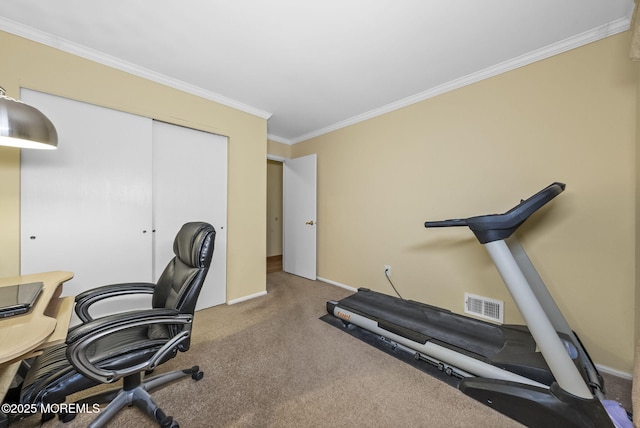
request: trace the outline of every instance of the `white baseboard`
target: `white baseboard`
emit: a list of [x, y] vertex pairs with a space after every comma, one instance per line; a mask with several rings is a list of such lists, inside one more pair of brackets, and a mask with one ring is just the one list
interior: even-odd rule
[[325, 278], [319, 277], [317, 277], [317, 280], [328, 283], [328, 284], [336, 286], [353, 292], [357, 292], [357, 289], [353, 287], [337, 282]]
[[605, 366], [599, 364], [595, 364], [597, 369], [601, 372], [607, 374], [622, 378], [628, 380], [632, 380], [633, 378], [633, 374], [622, 371]]
[[257, 293], [239, 298], [230, 300], [226, 304], [231, 305], [249, 300], [266, 295], [268, 291], [264, 291]]

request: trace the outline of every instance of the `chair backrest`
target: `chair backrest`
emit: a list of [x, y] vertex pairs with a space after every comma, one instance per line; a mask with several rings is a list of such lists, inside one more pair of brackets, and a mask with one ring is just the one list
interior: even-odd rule
[[198, 297], [211, 263], [214, 247], [215, 236], [216, 232], [213, 226], [205, 222], [191, 222], [183, 225], [175, 238], [173, 249], [175, 256], [169, 263], [157, 281], [151, 304], [155, 308], [174, 308], [185, 314], [193, 314]]

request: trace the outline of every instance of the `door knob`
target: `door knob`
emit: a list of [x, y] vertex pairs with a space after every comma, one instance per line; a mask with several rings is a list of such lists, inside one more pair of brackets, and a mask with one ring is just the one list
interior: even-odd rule
[[308, 221], [304, 224], [309, 225], [314, 225], [314, 221], [312, 220]]

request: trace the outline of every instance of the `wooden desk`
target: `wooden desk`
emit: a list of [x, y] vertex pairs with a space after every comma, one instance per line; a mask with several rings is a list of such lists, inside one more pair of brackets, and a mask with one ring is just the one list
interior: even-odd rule
[[0, 278], [0, 287], [19, 283], [38, 282], [43, 282], [43, 289], [34, 306], [28, 313], [7, 318], [0, 319], [0, 364], [0, 398], [4, 398], [22, 360], [38, 355], [43, 349], [65, 342], [74, 302], [74, 296], [60, 297], [62, 290], [62, 283], [73, 278], [72, 272], [55, 271], [51, 272], [4, 278]]

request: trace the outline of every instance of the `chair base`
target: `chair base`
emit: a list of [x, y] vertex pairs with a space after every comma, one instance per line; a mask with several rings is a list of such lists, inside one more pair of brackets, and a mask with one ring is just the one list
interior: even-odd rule
[[[168, 373], [162, 374], [143, 380], [140, 374], [131, 375], [123, 378], [123, 389], [116, 388], [96, 394], [78, 401], [79, 404], [86, 403], [90, 404], [110, 402], [88, 426], [90, 428], [97, 428], [104, 427], [112, 417], [116, 415], [122, 408], [133, 405], [143, 411], [151, 417], [163, 428], [178, 428], [179, 424], [170, 416], [166, 415], [153, 401], [149, 392], [174, 381], [188, 376], [197, 381], [203, 378], [203, 374], [197, 365], [189, 369], [173, 371]], [[75, 415], [69, 414], [65, 415], [59, 415], [60, 419], [67, 422], [73, 419]]]

